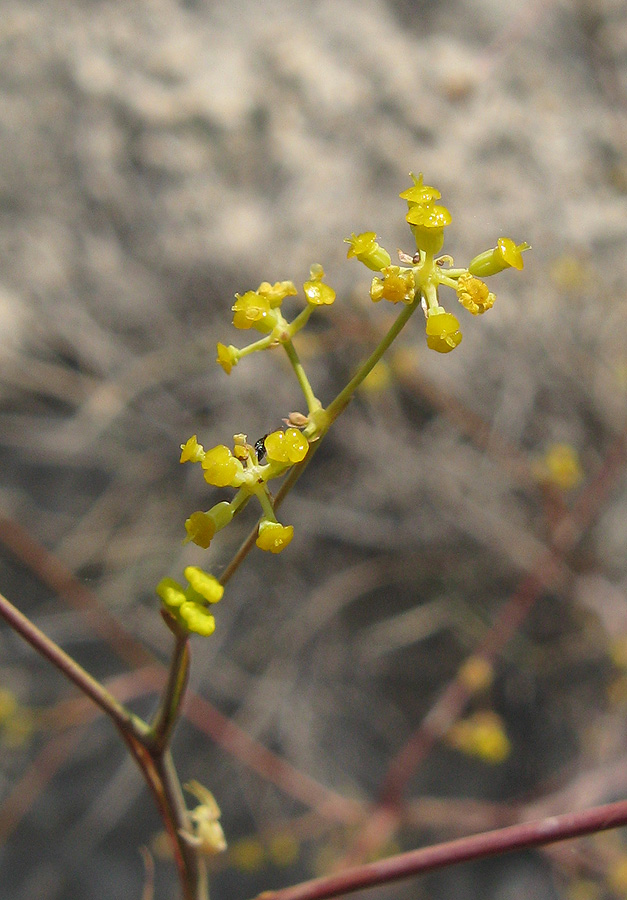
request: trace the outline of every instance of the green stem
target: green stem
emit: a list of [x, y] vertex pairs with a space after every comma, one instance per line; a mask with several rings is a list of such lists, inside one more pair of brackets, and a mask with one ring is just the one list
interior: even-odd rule
[[315, 396], [313, 390], [298, 356], [298, 355], [290, 338], [283, 345], [290, 362], [297, 378], [306, 400], [308, 410], [310, 414], [316, 410], [321, 408], [321, 403]]
[[326, 409], [328, 421], [323, 433], [325, 433], [333, 422], [347, 406], [356, 390], [379, 361], [407, 323], [413, 313], [420, 304], [420, 298], [418, 294], [411, 303], [404, 307], [402, 311], [380, 343], [369, 357], [364, 361], [350, 381], [329, 405]]
[[306, 325], [315, 307], [311, 304], [308, 303], [306, 308], [302, 310], [294, 320], [288, 325], [288, 331], [291, 338]]
[[274, 507], [269, 495], [267, 485], [265, 483], [254, 486], [254, 491], [255, 495], [259, 501], [265, 518], [273, 522], [276, 522]]
[[270, 346], [270, 345], [275, 339], [271, 332], [270, 334], [259, 340], [243, 348], [238, 350], [239, 359], [243, 358], [248, 355], [257, 351], [263, 350]]
[[189, 636], [185, 633], [176, 631], [175, 636], [175, 645], [170, 664], [168, 680], [151, 728], [151, 733], [148, 743], [153, 753], [161, 752], [169, 745], [178, 717], [180, 706], [183, 699], [188, 679], [190, 658], [189, 647]]
[[[273, 506], [276, 511], [310, 462], [319, 447], [324, 436], [332, 423], [346, 407], [355, 391], [374, 367], [401, 331], [420, 303], [420, 298], [418, 295], [413, 302], [405, 307], [378, 346], [361, 366], [348, 384], [335, 398], [326, 409], [323, 423], [319, 428], [318, 439], [310, 444], [308, 453], [303, 461], [291, 467], [287, 476], [275, 498]], [[223, 572], [219, 580], [224, 585], [231, 579], [254, 545], [257, 537], [257, 526], [255, 526]]]

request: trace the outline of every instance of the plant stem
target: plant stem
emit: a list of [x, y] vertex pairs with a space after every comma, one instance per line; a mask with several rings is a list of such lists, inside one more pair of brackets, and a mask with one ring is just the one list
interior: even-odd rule
[[361, 365], [351, 380], [326, 408], [329, 419], [329, 425], [336, 419], [347, 406], [356, 390], [380, 360], [407, 323], [413, 313], [420, 304], [420, 298], [418, 294], [410, 304], [406, 305], [382, 340], [373, 352]]
[[[311, 443], [306, 458], [291, 468], [274, 500], [274, 509], [277, 510], [286, 496], [309, 464], [330, 426], [346, 407], [357, 389], [394, 341], [420, 303], [420, 297], [416, 296], [413, 302], [405, 306], [387, 333], [373, 352], [361, 365], [351, 380], [326, 408], [327, 420], [325, 426], [321, 428], [317, 440]], [[257, 535], [257, 525], [251, 531], [221, 575], [219, 581], [224, 585], [231, 579], [254, 545]]]
[[408, 852], [332, 875], [305, 882], [285, 889], [264, 892], [259, 898], [265, 900], [322, 900], [436, 870], [460, 863], [489, 857], [512, 851], [532, 848], [627, 825], [627, 800], [616, 803], [512, 826]]
[[168, 679], [159, 706], [151, 727], [151, 735], [148, 740], [153, 752], [163, 751], [170, 743], [173, 731], [177, 721], [181, 703], [183, 699], [188, 679], [190, 662], [189, 641], [189, 634], [181, 632], [176, 632], [174, 649], [170, 663]]
[[95, 679], [53, 641], [39, 629], [0, 593], [0, 614], [8, 623], [17, 632], [39, 653], [47, 659], [69, 679], [101, 709], [112, 719], [120, 731], [128, 734], [138, 740], [142, 740], [149, 734], [149, 726], [120, 703]]
[[184, 871], [181, 878], [184, 900], [205, 900], [209, 899], [205, 865], [203, 859], [194, 847], [184, 839], [183, 835], [189, 831], [189, 819], [179, 779], [170, 751], [166, 750], [155, 759], [155, 765], [162, 785], [168, 813], [176, 827], [176, 844], [184, 865]]
[[309, 413], [321, 407], [321, 403], [315, 396], [313, 390], [291, 340], [287, 340], [283, 345], [301, 388], [305, 397]]

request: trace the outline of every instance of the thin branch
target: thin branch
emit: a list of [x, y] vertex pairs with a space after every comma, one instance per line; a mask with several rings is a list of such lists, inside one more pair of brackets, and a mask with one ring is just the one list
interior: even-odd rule
[[465, 862], [482, 859], [509, 852], [542, 846], [627, 825], [627, 800], [578, 812], [547, 818], [471, 836], [398, 855], [387, 859], [346, 870], [340, 873], [302, 883], [285, 889], [263, 892], [258, 900], [323, 900], [366, 888], [380, 885]]
[[104, 712], [111, 718], [120, 731], [141, 740], [148, 732], [148, 725], [128, 710], [108, 691], [84, 669], [15, 607], [10, 601], [0, 594], [0, 616], [38, 652], [47, 659], [70, 680]]
[[161, 751], [169, 745], [174, 728], [178, 720], [181, 703], [184, 697], [188, 680], [190, 663], [189, 637], [187, 633], [178, 632], [174, 634], [175, 643], [170, 664], [167, 683], [151, 728], [151, 737], [149, 741], [154, 752]]

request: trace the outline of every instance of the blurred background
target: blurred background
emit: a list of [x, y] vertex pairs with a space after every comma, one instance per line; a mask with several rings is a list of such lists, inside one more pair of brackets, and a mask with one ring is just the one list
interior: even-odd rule
[[[155, 583], [195, 563], [220, 574], [254, 523], [252, 504], [205, 552], [181, 542], [185, 517], [222, 499], [193, 467], [178, 464], [179, 446], [193, 433], [207, 449], [243, 431], [254, 441], [304, 404], [280, 354], [253, 355], [227, 376], [215, 363], [215, 342], [247, 343], [231, 324], [232, 297], [268, 280], [306, 280], [311, 263], [322, 263], [339, 300], [314, 318], [298, 346], [319, 399], [327, 404], [389, 326], [395, 311], [369, 302], [369, 272], [345, 255], [347, 234], [374, 229], [384, 247], [414, 252], [400, 193], [421, 170], [454, 216], [443, 248], [460, 266], [504, 235], [532, 244], [523, 272], [505, 272], [490, 281], [497, 305], [480, 320], [460, 311], [451, 291], [441, 299], [461, 320], [464, 342], [447, 356], [428, 352], [418, 317], [333, 429], [281, 512], [295, 539], [279, 558], [253, 551], [227, 588], [211, 639], [194, 639], [191, 686], [197, 697], [177, 732], [173, 750], [183, 779], [195, 778], [216, 793], [231, 850], [214, 863], [212, 899], [239, 899], [325, 872], [354, 849], [362, 812], [377, 798], [392, 761], [438, 702], [446, 731], [407, 775], [408, 806], [400, 829], [374, 849], [384, 854], [524, 819], [621, 798], [627, 788], [627, 496], [624, 463], [627, 417], [627, 7], [619, 0], [248, 2], [141, 0], [133, 3], [3, 0], [0, 32], [0, 590], [88, 669], [147, 717], [156, 704], [160, 673], [138, 646], [167, 661], [171, 638], [158, 613]], [[140, 898], [146, 877], [140, 847], [146, 846], [156, 864], [155, 900], [176, 896], [176, 881], [150, 797], [112, 727], [20, 639], [0, 628], [0, 895], [7, 900]], [[601, 899], [627, 896], [627, 843], [619, 832], [564, 846], [461, 867], [370, 894], [388, 897]], [[216, 709], [306, 775], [263, 777], [261, 758], [223, 725]], [[456, 710], [441, 699], [450, 684], [464, 687], [467, 701]], [[138, 642], [134, 646], [115, 631], [110, 615]]]

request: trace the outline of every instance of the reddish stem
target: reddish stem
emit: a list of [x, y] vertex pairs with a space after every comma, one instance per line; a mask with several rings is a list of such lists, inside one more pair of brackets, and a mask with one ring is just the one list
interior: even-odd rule
[[477, 860], [509, 852], [537, 847], [627, 825], [627, 800], [616, 803], [595, 807], [587, 810], [547, 818], [484, 833], [416, 850], [276, 891], [268, 891], [258, 896], [260, 900], [323, 900], [366, 888], [376, 886], [473, 860]]

